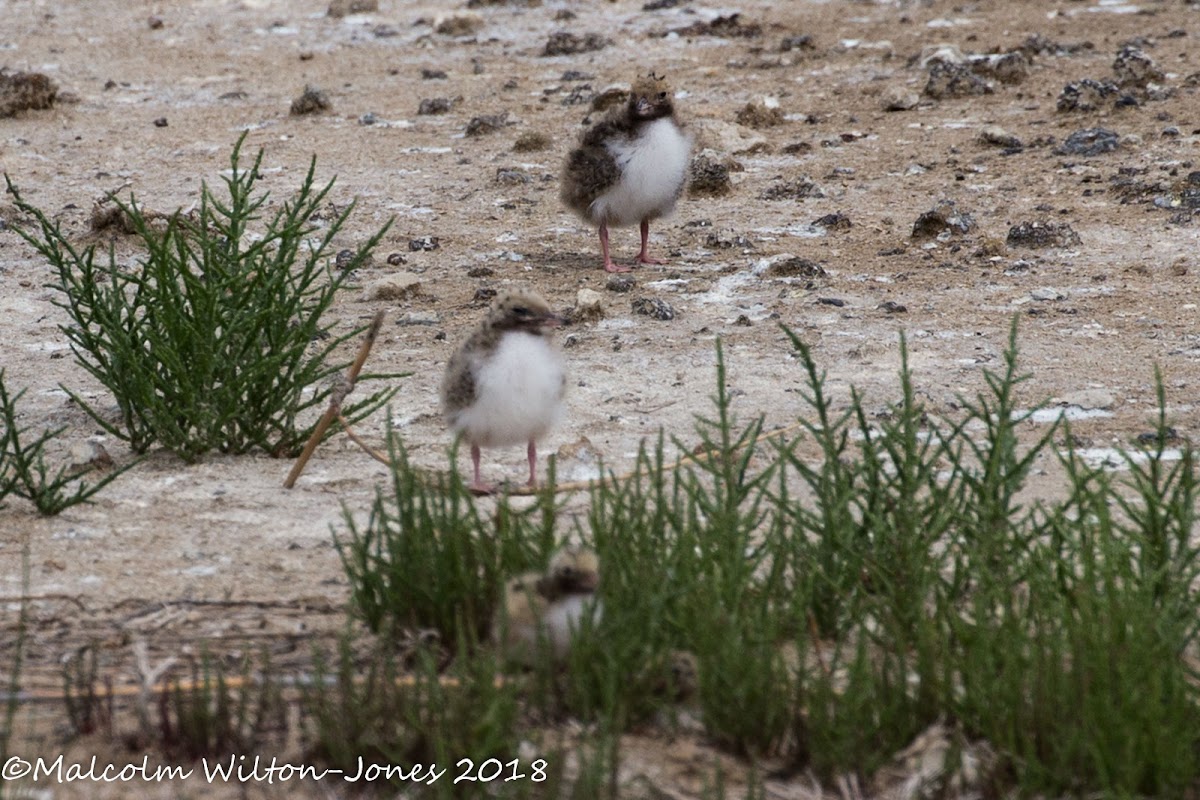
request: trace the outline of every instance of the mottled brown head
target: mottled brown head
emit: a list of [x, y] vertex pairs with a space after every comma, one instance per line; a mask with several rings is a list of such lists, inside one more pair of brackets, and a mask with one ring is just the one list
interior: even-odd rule
[[599, 584], [599, 559], [593, 551], [583, 548], [567, 548], [556, 553], [551, 559], [542, 588], [543, 594], [551, 598], [569, 594], [586, 594], [594, 592]]
[[521, 331], [539, 335], [546, 333], [548, 329], [560, 326], [563, 322], [562, 318], [555, 314], [543, 298], [533, 291], [520, 289], [505, 292], [497, 296], [488, 315], [488, 321], [491, 327], [500, 331]]
[[652, 120], [672, 115], [674, 111], [673, 102], [673, 94], [665, 79], [653, 73], [640, 77], [634, 82], [631, 90], [628, 111], [633, 118], [644, 120]]

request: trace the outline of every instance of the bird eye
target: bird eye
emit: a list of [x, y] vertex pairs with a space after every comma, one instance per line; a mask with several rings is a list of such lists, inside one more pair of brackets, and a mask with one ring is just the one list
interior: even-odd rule
[[658, 98], [660, 100], [665, 100], [668, 94], [664, 91], [659, 93]]

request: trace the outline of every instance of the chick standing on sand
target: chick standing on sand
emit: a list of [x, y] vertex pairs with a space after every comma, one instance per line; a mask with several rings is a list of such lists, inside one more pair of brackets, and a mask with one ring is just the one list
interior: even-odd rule
[[563, 323], [542, 297], [532, 291], [516, 290], [498, 295], [486, 317], [449, 360], [441, 388], [442, 409], [449, 425], [469, 442], [473, 466], [472, 491], [488, 493], [494, 490], [480, 479], [481, 448], [527, 443], [530, 485], [536, 484], [536, 441], [548, 431], [561, 413], [565, 388], [565, 372], [561, 356], [549, 340], [549, 330]]
[[582, 548], [567, 548], [554, 555], [545, 574], [534, 572], [517, 576], [507, 581], [502, 607], [498, 609], [492, 625], [492, 634], [500, 644], [505, 660], [533, 667], [539, 655], [541, 641], [546, 642], [549, 654], [557, 664], [564, 662], [569, 654], [572, 637], [588, 617], [597, 622], [603, 610], [595, 594], [599, 581], [599, 562], [595, 552]]
[[671, 212], [684, 187], [691, 145], [675, 116], [672, 94], [664, 79], [651, 74], [634, 82], [628, 103], [615, 109], [583, 135], [580, 146], [570, 153], [564, 168], [560, 195], [564, 203], [585, 220], [598, 225], [605, 271], [624, 272], [630, 268], [614, 264], [609, 253], [608, 225], [623, 226], [640, 223], [641, 248], [636, 261], [646, 264], [661, 264], [648, 255], [649, 222]]

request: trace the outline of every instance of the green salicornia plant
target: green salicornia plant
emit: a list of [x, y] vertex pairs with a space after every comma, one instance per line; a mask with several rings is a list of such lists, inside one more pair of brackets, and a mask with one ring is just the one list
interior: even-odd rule
[[[127, 203], [112, 197], [144, 251], [130, 267], [119, 263], [112, 245], [103, 264], [93, 243], [79, 250], [43, 212], [25, 202], [7, 175], [5, 181], [17, 207], [37, 221], [36, 231], [17, 230], [53, 267], [59, 304], [71, 319], [63, 328], [78, 362], [114, 395], [119, 411], [116, 421], [67, 390], [105, 430], [127, 442], [138, 453], [158, 444], [190, 461], [211, 450], [237, 454], [257, 448], [278, 456], [295, 455], [316, 424], [305, 411], [324, 405], [334, 388], [334, 377], [347, 366], [334, 353], [364, 328], [338, 330], [322, 319], [351, 270], [364, 262], [390, 226], [390, 222], [366, 241], [339, 273], [328, 269], [330, 244], [348, 220], [353, 204], [322, 227], [315, 218], [334, 184], [316, 185], [314, 157], [298, 192], [273, 211], [267, 211], [269, 194], [255, 191], [263, 155], [261, 151], [247, 169], [240, 156], [245, 133], [233, 148], [224, 197], [204, 183], [195, 213], [177, 212], [157, 228], [132, 196]], [[378, 392], [345, 408], [347, 419], [360, 419], [381, 406], [394, 394], [395, 389]]]
[[10, 494], [30, 500], [42, 514], [53, 515], [79, 503], [84, 503], [133, 464], [114, 471], [91, 484], [81, 482], [68, 493], [67, 488], [77, 477], [64, 466], [52, 471], [46, 462], [45, 446], [64, 431], [66, 426], [43, 431], [31, 440], [23, 441], [22, 436], [30, 431], [18, 425], [17, 403], [24, 394], [24, 390], [11, 396], [4, 383], [4, 371], [0, 369], [0, 503]]

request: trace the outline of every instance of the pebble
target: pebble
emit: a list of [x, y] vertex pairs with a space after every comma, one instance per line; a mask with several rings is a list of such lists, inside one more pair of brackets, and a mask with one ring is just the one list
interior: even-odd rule
[[632, 291], [636, 286], [636, 280], [629, 276], [619, 275], [609, 277], [606, 283], [606, 289], [611, 292], [618, 293], [627, 293]]
[[557, 31], [550, 35], [541, 53], [543, 57], [567, 55], [573, 55], [601, 50], [612, 44], [612, 40], [595, 33], [588, 33], [582, 36], [566, 31]]
[[883, 110], [889, 112], [906, 111], [917, 107], [920, 101], [920, 94], [904, 86], [892, 86], [883, 92], [882, 99]]
[[1091, 79], [1084, 79], [1064, 85], [1057, 99], [1056, 107], [1059, 112], [1089, 112], [1097, 110], [1116, 97], [1119, 93], [1117, 86], [1108, 81], [1098, 81]]
[[959, 209], [956, 203], [950, 200], [942, 200], [932, 209], [920, 215], [914, 223], [911, 234], [911, 238], [918, 241], [964, 234], [969, 232], [976, 226], [973, 215]]
[[506, 111], [499, 114], [491, 115], [484, 115], [473, 117], [468, 123], [465, 129], [466, 136], [470, 137], [479, 136], [492, 133], [504, 127], [508, 124], [508, 112]]
[[548, 149], [551, 145], [550, 137], [543, 133], [535, 131], [524, 131], [516, 139], [513, 146], [513, 152], [539, 152]]
[[1076, 155], [1088, 157], [1100, 155], [1120, 148], [1120, 138], [1115, 132], [1104, 128], [1091, 128], [1076, 131], [1069, 135], [1062, 145], [1055, 149], [1055, 153], [1059, 155]]
[[436, 236], [424, 236], [412, 239], [408, 243], [409, 252], [428, 251], [432, 251], [440, 248], [440, 239]]
[[656, 298], [643, 298], [632, 301], [631, 308], [634, 313], [647, 316], [660, 321], [669, 321], [674, 319], [676, 315], [674, 308], [666, 301]]
[[728, 195], [733, 189], [730, 177], [730, 164], [733, 160], [714, 151], [706, 149], [694, 157], [690, 165], [689, 174], [688, 195], [694, 197], [715, 197]]
[[45, 74], [30, 72], [0, 72], [0, 118], [14, 116], [25, 110], [38, 110], [51, 108], [58, 94], [58, 86]]
[[395, 323], [400, 326], [431, 326], [440, 323], [440, 315], [434, 311], [411, 311], [400, 316], [400, 318]]
[[1024, 221], [1011, 227], [1006, 238], [1006, 244], [1011, 247], [1020, 247], [1034, 249], [1057, 247], [1076, 247], [1082, 245], [1082, 240], [1069, 224], [1037, 221]]
[[950, 63], [942, 61], [936, 61], [930, 64], [928, 80], [924, 89], [924, 94], [934, 99], [941, 99], [991, 94], [994, 90], [990, 82], [978, 75], [967, 65]]
[[1163, 72], [1149, 55], [1141, 49], [1131, 45], [1127, 45], [1120, 50], [1114, 61], [1112, 67], [1118, 82], [1122, 87], [1143, 89], [1150, 83], [1161, 83], [1165, 77]]
[[584, 288], [577, 292], [575, 304], [570, 316], [573, 322], [593, 322], [605, 318], [605, 311], [601, 294], [591, 289]]
[[454, 102], [452, 99], [444, 97], [437, 97], [433, 98], [425, 98], [419, 101], [417, 115], [438, 115], [448, 113], [452, 108]]
[[986, 144], [1007, 148], [1019, 148], [1023, 147], [1022, 141], [1016, 136], [1012, 134], [1002, 127], [994, 125], [990, 125], [982, 129], [979, 136], [980, 141]]
[[377, 12], [379, 7], [378, 0], [332, 0], [327, 10], [327, 16], [337, 18], [353, 14]]

